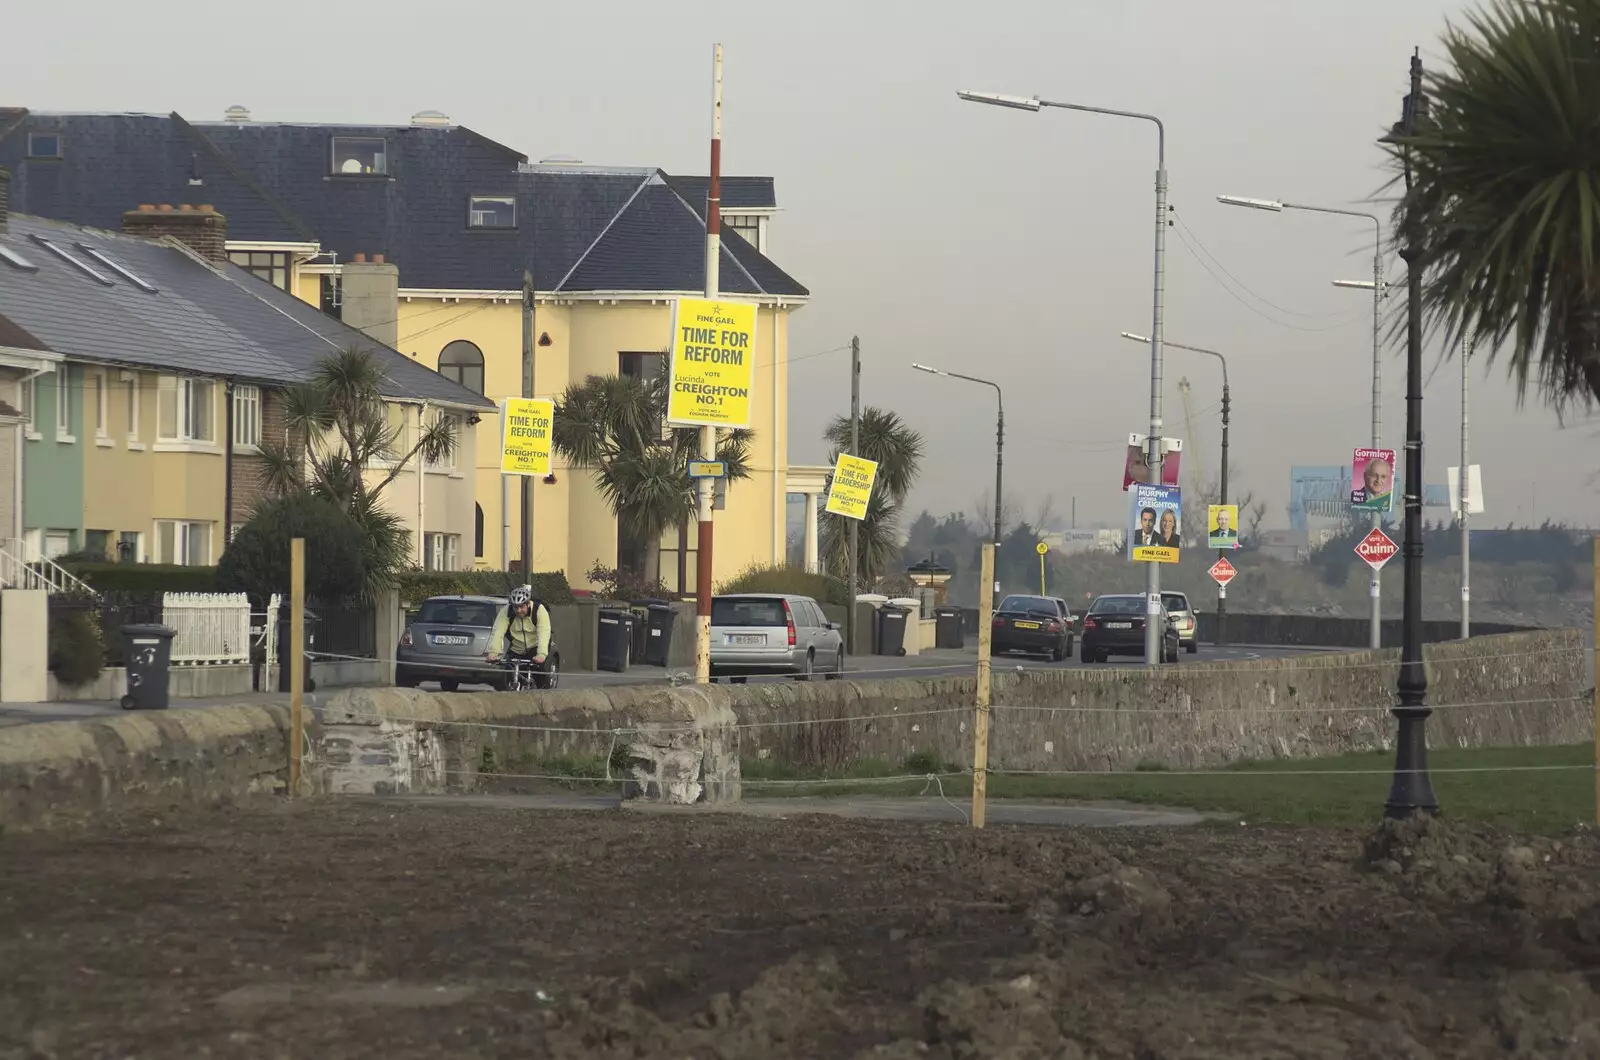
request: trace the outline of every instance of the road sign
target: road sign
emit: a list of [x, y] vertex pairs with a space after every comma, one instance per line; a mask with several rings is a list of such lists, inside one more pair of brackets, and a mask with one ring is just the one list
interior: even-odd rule
[[1380, 570], [1399, 550], [1396, 543], [1379, 529], [1375, 528], [1355, 546], [1355, 553], [1374, 570]]
[[1049, 545], [1041, 540], [1036, 546], [1037, 555], [1044, 556], [1049, 552]]
[[727, 475], [727, 466], [725, 461], [700, 461], [696, 460], [688, 462], [688, 474], [691, 479], [708, 478], [720, 479]]
[[1225, 558], [1219, 558], [1208, 570], [1208, 574], [1220, 587], [1226, 587], [1238, 574], [1237, 569]]

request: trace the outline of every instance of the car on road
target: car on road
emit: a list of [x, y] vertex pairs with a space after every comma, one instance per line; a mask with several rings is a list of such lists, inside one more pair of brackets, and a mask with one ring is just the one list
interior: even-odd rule
[[[512, 679], [511, 670], [487, 662], [485, 656], [491, 649], [489, 638], [497, 616], [508, 606], [506, 597], [453, 595], [428, 598], [402, 634], [396, 652], [396, 685], [412, 688], [425, 681], [437, 681], [443, 691], [454, 692], [463, 684], [482, 684], [504, 691]], [[538, 687], [554, 687], [560, 656], [551, 642], [549, 672], [534, 675]], [[503, 646], [492, 647], [497, 654], [503, 651]]]
[[[1146, 608], [1147, 598], [1142, 594], [1108, 594], [1095, 598], [1083, 618], [1080, 657], [1084, 664], [1104, 662], [1112, 655], [1145, 655]], [[1153, 617], [1163, 623], [1162, 662], [1177, 663], [1179, 652], [1179, 633], [1174, 621], [1163, 605], [1160, 615]]]
[[1197, 612], [1193, 609], [1185, 593], [1172, 591], [1163, 591], [1161, 595], [1164, 606], [1173, 619], [1179, 633], [1180, 647], [1189, 654], [1195, 654], [1198, 650]]
[[838, 624], [828, 620], [815, 599], [797, 595], [749, 593], [714, 596], [712, 601], [710, 670], [713, 679], [724, 676], [739, 684], [752, 675], [785, 675], [806, 681], [816, 672], [833, 680], [844, 672], [845, 646]]
[[1075, 641], [1075, 619], [1064, 600], [1041, 596], [1013, 594], [1004, 597], [992, 619], [991, 650], [994, 654], [1021, 653], [1043, 655], [1054, 661], [1060, 661], [1072, 655]]

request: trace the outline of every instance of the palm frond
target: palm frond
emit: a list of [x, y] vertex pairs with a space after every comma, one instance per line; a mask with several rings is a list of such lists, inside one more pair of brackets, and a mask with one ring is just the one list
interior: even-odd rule
[[[878, 486], [902, 502], [909, 493], [920, 471], [920, 464], [926, 444], [920, 433], [905, 423], [896, 412], [869, 406], [862, 410], [859, 427], [860, 446], [857, 455], [878, 463]], [[840, 452], [848, 452], [851, 434], [849, 417], [839, 416], [830, 423], [824, 435], [832, 450], [834, 460]]]
[[1395, 182], [1410, 181], [1393, 219], [1397, 233], [1418, 232], [1416, 267], [1423, 273], [1423, 311], [1430, 328], [1443, 332], [1449, 349], [1468, 339], [1484, 357], [1505, 356], [1520, 397], [1534, 386], [1555, 409], [1591, 407], [1600, 395], [1600, 164], [1593, 147], [1600, 132], [1600, 5], [1591, 0], [1493, 0], [1444, 34], [1447, 68], [1428, 77], [1432, 107], [1428, 126], [1386, 145]]

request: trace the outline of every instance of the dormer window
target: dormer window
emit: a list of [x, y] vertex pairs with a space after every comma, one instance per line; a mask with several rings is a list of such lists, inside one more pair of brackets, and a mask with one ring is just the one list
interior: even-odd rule
[[33, 159], [60, 159], [62, 155], [62, 142], [59, 133], [34, 132], [28, 134], [28, 158]]
[[350, 137], [334, 136], [332, 140], [331, 173], [338, 175], [382, 175], [387, 173], [386, 141], [382, 138], [372, 137]]
[[515, 198], [508, 196], [472, 196], [469, 203], [469, 227], [476, 229], [510, 229], [516, 227], [515, 206]]

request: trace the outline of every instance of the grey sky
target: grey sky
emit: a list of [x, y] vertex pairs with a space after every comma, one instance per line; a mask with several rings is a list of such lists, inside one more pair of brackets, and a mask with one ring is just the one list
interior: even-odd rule
[[[1076, 495], [1080, 522], [1121, 519], [1120, 444], [1147, 421], [1148, 353], [1117, 333], [1149, 329], [1154, 131], [1145, 124], [1058, 111], [1032, 115], [958, 102], [958, 86], [1155, 112], [1167, 122], [1171, 199], [1186, 226], [1169, 230], [1167, 338], [1225, 351], [1233, 380], [1235, 481], [1271, 501], [1267, 525], [1284, 525], [1290, 464], [1339, 464], [1368, 439], [1370, 377], [1369, 301], [1328, 281], [1369, 275], [1364, 222], [1229, 209], [1214, 200], [1222, 192], [1355, 208], [1384, 181], [1374, 137], [1397, 117], [1411, 46], [1436, 63], [1439, 31], [1463, 4], [1350, 0], [1335, 9], [1301, 0], [1140, 0], [940, 5], [905, 2], [594, 3], [581, 15], [563, 5], [288, 2], [224, 24], [212, 4], [159, 0], [134, 7], [95, 0], [73, 6], [24, 5], [6, 15], [12, 45], [0, 70], [0, 102], [44, 109], [176, 111], [210, 119], [239, 102], [261, 119], [400, 122], [430, 107], [536, 157], [559, 153], [696, 174], [705, 171], [711, 42], [725, 44], [725, 170], [775, 176], [782, 212], [773, 233], [773, 257], [814, 291], [792, 328], [792, 456], [820, 461], [822, 424], [849, 404], [846, 355], [807, 356], [862, 336], [864, 401], [895, 408], [929, 437], [928, 465], [912, 506], [967, 511], [992, 478], [992, 398], [988, 391], [910, 372], [912, 360], [995, 378], [1008, 392], [1008, 482], [1029, 506], [1052, 493], [1062, 514]], [[1591, 426], [1562, 429], [1535, 399], [1519, 412], [1501, 367], [1477, 369], [1472, 414], [1475, 462], [1483, 463], [1489, 524], [1538, 516], [1595, 523]], [[1175, 381], [1188, 376], [1198, 423], [1188, 447], [1214, 474], [1220, 375], [1211, 359], [1169, 352], [1167, 431], [1187, 437]], [[1437, 370], [1426, 393], [1427, 480], [1439, 483], [1459, 452], [1458, 372], [1453, 365]], [[1198, 239], [1239, 281], [1286, 311], [1239, 302], [1203, 270], [1177, 233]], [[1403, 360], [1395, 349], [1386, 358], [1384, 446], [1399, 447], [1403, 423]]]

